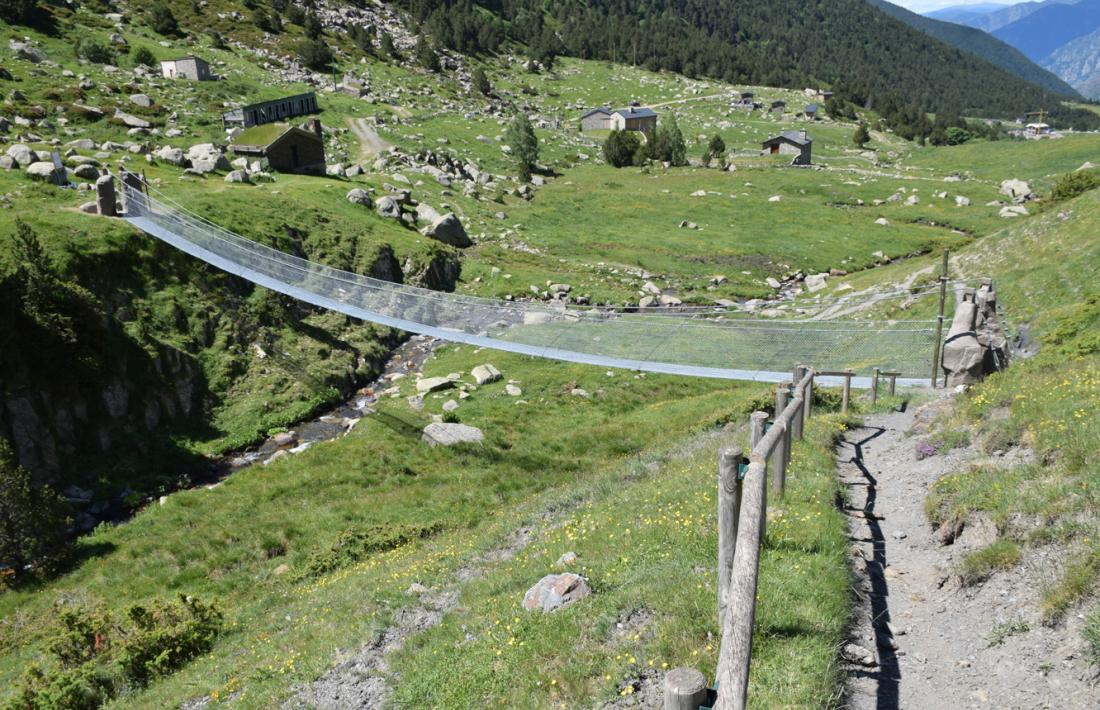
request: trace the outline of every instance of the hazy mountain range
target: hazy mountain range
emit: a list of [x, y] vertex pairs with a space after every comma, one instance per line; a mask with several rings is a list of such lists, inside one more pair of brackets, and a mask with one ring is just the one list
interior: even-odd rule
[[1060, 77], [1087, 97], [1100, 99], [1100, 0], [1046, 0], [1042, 2], [1028, 2], [1007, 6], [993, 4], [950, 7], [928, 13], [924, 19], [941, 20], [981, 30], [1017, 49], [1029, 59]]

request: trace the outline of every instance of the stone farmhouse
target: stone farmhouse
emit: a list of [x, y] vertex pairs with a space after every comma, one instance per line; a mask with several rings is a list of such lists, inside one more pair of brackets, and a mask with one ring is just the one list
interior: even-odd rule
[[581, 116], [581, 130], [628, 130], [642, 132], [649, 140], [655, 134], [657, 119], [657, 113], [650, 108], [642, 107], [628, 107], [623, 109], [598, 108], [590, 110]]
[[794, 155], [791, 165], [812, 165], [812, 138], [803, 130], [801, 131], [787, 131], [764, 142], [762, 153], [773, 155]]
[[240, 133], [229, 147], [236, 155], [265, 162], [268, 168], [286, 173], [324, 174], [326, 168], [322, 125], [316, 118], [308, 120], [302, 127], [277, 124], [252, 127]]
[[812, 121], [816, 120], [819, 110], [819, 106], [815, 103], [811, 103], [806, 106], [803, 111], [803, 117], [807, 120]]
[[196, 81], [210, 81], [216, 78], [211, 72], [209, 64], [203, 59], [191, 55], [174, 59], [160, 61], [162, 77], [172, 79], [180, 77]]
[[771, 102], [770, 108], [770, 112], [783, 114], [785, 112], [787, 104], [784, 100], [775, 100]]
[[246, 128], [319, 112], [315, 93], [310, 92], [302, 94], [247, 105], [222, 114], [223, 127], [238, 126]]

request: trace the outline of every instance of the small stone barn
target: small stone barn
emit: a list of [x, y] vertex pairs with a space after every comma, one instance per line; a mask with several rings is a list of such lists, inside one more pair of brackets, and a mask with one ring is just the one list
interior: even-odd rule
[[629, 107], [621, 109], [599, 108], [590, 110], [581, 116], [581, 131], [598, 130], [625, 130], [642, 132], [649, 140], [656, 131], [657, 113], [650, 108], [642, 107]]
[[763, 154], [780, 155], [794, 155], [791, 165], [810, 165], [812, 161], [812, 140], [805, 131], [788, 131], [763, 142]]
[[174, 59], [161, 61], [160, 64], [163, 78], [175, 78], [180, 77], [198, 81], [209, 81], [214, 79], [208, 63], [202, 59], [191, 55]]
[[272, 124], [254, 127], [241, 133], [229, 147], [236, 155], [265, 161], [269, 168], [284, 173], [324, 174], [326, 168], [322, 127], [319, 120], [312, 119], [301, 127]]
[[774, 113], [785, 113], [787, 104], [784, 100], [776, 100], [771, 102], [770, 111]]
[[630, 107], [614, 111], [611, 115], [611, 127], [620, 130], [628, 130], [641, 132], [649, 139], [653, 137], [656, 129], [657, 115], [652, 109], [643, 107]]
[[318, 113], [318, 106], [315, 92], [306, 93], [247, 105], [222, 114], [223, 126], [240, 126], [245, 128], [289, 119], [297, 116]]
[[611, 130], [611, 108], [600, 108], [590, 110], [581, 116], [581, 131], [600, 130]]
[[816, 120], [819, 109], [818, 104], [812, 103], [806, 106], [803, 111], [803, 117], [807, 120], [813, 121]]

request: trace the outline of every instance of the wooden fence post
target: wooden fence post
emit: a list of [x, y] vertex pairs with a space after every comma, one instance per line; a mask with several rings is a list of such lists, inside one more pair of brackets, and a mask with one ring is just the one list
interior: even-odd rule
[[[758, 411], [750, 414], [750, 454], [756, 447], [759, 442], [765, 435], [765, 424], [768, 418], [767, 412]], [[765, 522], [761, 526], [761, 534], [763, 537], [766, 524], [766, 512], [767, 508], [766, 499], [766, 485], [765, 488], [765, 496], [764, 509], [762, 514]], [[776, 474], [772, 470], [772, 486], [776, 486]], [[768, 472], [766, 462], [763, 473], [767, 478]]]
[[896, 387], [896, 383], [897, 373], [890, 373], [888, 376], [888, 396], [895, 396]]
[[852, 374], [853, 374], [851, 370], [847, 370], [844, 376], [844, 382], [842, 394], [842, 402], [841, 413], [845, 415], [848, 411], [850, 400], [850, 395]]
[[804, 389], [803, 416], [803, 426], [811, 418], [813, 405], [814, 381], [812, 375], [811, 378]]
[[722, 448], [719, 453], [718, 512], [718, 616], [720, 624], [724, 622], [729, 584], [736, 544], [738, 520], [741, 502], [742, 482], [739, 473], [739, 465], [742, 461], [742, 449], [737, 447]]
[[[773, 480], [773, 486], [775, 478], [783, 477], [784, 479], [789, 460], [790, 446], [791, 442], [789, 425], [788, 426], [772, 454], [772, 463], [771, 467], [776, 476]], [[790, 382], [780, 382], [776, 388], [775, 422], [779, 421], [780, 416], [787, 405]]]
[[932, 361], [932, 367], [931, 384], [932, 388], [938, 387], [938, 379], [941, 357], [941, 353], [948, 278], [949, 258], [949, 251], [945, 249], [943, 253], [939, 295], [938, 314]]
[[707, 692], [707, 686], [705, 676], [694, 668], [681, 667], [669, 671], [664, 678], [664, 710], [696, 710], [706, 700]]
[[878, 367], [872, 368], [871, 397], [871, 404], [874, 405], [877, 401], [879, 380], [880, 372]]

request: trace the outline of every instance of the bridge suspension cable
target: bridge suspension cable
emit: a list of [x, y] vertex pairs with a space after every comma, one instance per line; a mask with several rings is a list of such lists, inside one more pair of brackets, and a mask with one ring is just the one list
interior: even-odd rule
[[[355, 318], [450, 341], [558, 360], [657, 373], [741, 380], [776, 382], [791, 378], [788, 366], [805, 362], [821, 370], [869, 371], [873, 367], [902, 373], [901, 385], [927, 384], [928, 363], [935, 335], [935, 320], [847, 320], [750, 318], [731, 310], [714, 308], [662, 309], [641, 312], [537, 302], [513, 302], [442, 292], [368, 277], [299, 258], [231, 232], [180, 205], [129, 173], [122, 182], [127, 221], [155, 238], [231, 274], [318, 307], [333, 310]], [[870, 377], [855, 377], [852, 386], [870, 387]], [[913, 292], [899, 291], [902, 296], [915, 297]]]

